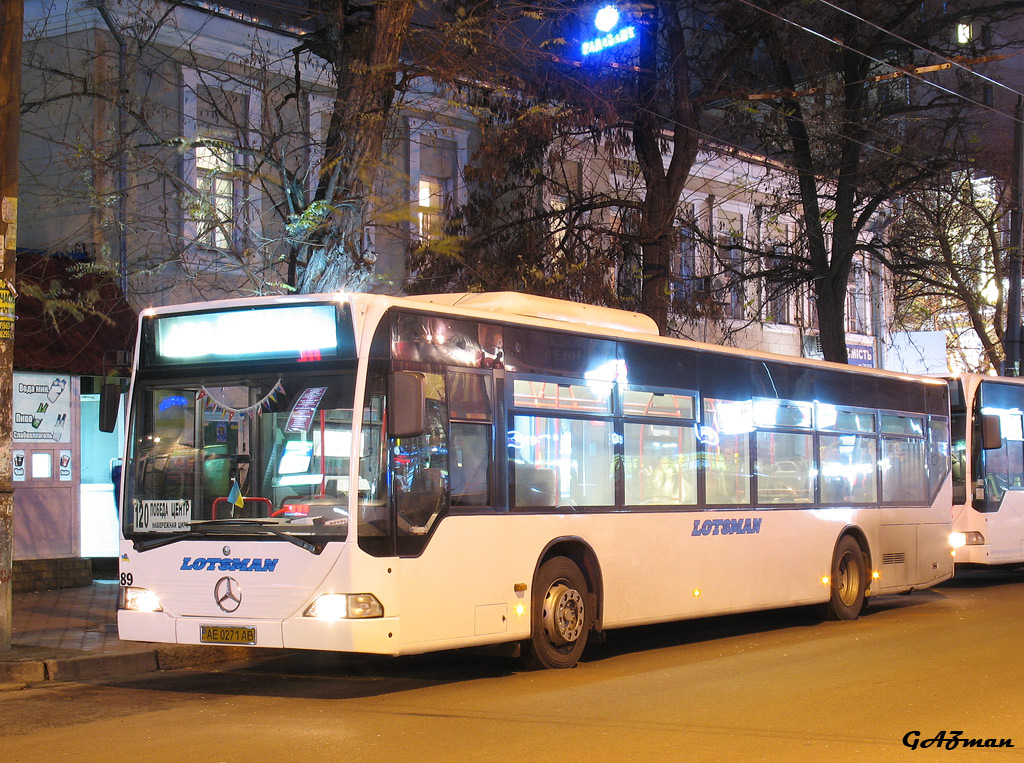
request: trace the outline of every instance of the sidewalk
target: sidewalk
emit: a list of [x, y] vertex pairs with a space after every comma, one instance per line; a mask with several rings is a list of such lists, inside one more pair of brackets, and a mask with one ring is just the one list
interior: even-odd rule
[[116, 608], [118, 585], [116, 580], [95, 580], [90, 586], [14, 594], [13, 601], [12, 650], [0, 655], [0, 690], [21, 688], [32, 683], [121, 676], [264, 656], [269, 651], [247, 647], [225, 647], [153, 644], [120, 640], [117, 635]]

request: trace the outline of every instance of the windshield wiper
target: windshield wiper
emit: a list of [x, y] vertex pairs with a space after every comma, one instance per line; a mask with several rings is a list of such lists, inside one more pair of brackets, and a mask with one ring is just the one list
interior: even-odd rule
[[189, 532], [173, 536], [147, 540], [133, 540], [133, 547], [135, 551], [144, 551], [172, 544], [182, 540], [199, 538], [204, 536], [194, 531]]
[[195, 520], [190, 523], [193, 528], [200, 527], [220, 526], [224, 525], [229, 526], [233, 525], [240, 526], [255, 525], [268, 532], [314, 554], [319, 554], [323, 548], [300, 538], [291, 535], [278, 529], [279, 522], [271, 519], [245, 518], [227, 518], [225, 519]]
[[323, 547], [281, 531], [277, 526], [279, 523], [270, 519], [248, 518], [225, 518], [227, 519], [193, 520], [190, 524], [191, 528], [188, 532], [175, 536], [134, 542], [133, 546], [138, 551], [148, 550], [187, 539], [193, 539], [207, 537], [205, 533], [200, 532], [195, 528], [230, 527], [239, 527], [254, 526], [268, 533], [294, 544], [315, 555], [322, 553]]

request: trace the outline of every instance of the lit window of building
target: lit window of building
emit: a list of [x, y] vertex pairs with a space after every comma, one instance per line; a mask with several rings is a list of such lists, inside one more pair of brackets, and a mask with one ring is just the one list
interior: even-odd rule
[[195, 150], [197, 199], [193, 207], [192, 216], [197, 228], [197, 239], [200, 244], [215, 249], [226, 249], [231, 244], [234, 212], [233, 154], [228, 148], [220, 146], [197, 146]]

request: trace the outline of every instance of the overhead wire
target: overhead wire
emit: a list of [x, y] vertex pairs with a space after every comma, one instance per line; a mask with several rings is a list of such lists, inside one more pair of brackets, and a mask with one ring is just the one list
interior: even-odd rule
[[[951, 96], [998, 115], [1003, 118], [1015, 121], [1015, 117], [955, 91], [895, 66], [888, 62], [865, 53], [819, 32], [760, 6], [750, 0], [738, 0], [742, 3], [756, 10], [772, 16], [807, 33], [817, 37], [830, 44], [834, 44], [857, 53], [880, 65], [896, 69], [901, 74], [915, 79], [929, 86], [934, 87]], [[847, 11], [826, 0], [817, 0], [823, 4], [839, 11], [909, 44], [914, 45], [895, 33]], [[302, 9], [287, 0], [261, 0], [261, 5], [268, 9], [296, 12]], [[207, 0], [189, 0], [190, 4], [209, 11], [217, 7], [224, 8], [221, 4]], [[880, 148], [877, 143], [861, 144], [897, 159], [897, 155]], [[892, 143], [893, 136], [877, 131], [876, 135]], [[242, 13], [242, 17], [250, 23], [258, 21], [257, 17]], [[294, 27], [282, 31], [287, 34], [297, 34], [302, 31]], [[981, 76], [976, 72], [958, 63], [957, 66], [972, 74]], [[227, 9], [232, 18], [240, 13], [233, 9]], [[916, 46], [927, 52], [932, 52], [920, 46]], [[953, 59], [943, 59], [953, 63]]]
[[[809, 34], [827, 43], [858, 54], [879, 65], [889, 67], [901, 72], [905, 76], [937, 89], [957, 99], [961, 100], [1015, 122], [1018, 121], [1015, 117], [925, 78], [912, 71], [895, 66], [891, 63], [849, 45], [843, 42], [761, 6], [751, 0], [736, 0], [739, 2]], [[889, 30], [872, 25], [881, 31], [892, 34]], [[837, 8], [832, 3], [824, 3], [830, 7]], [[894, 34], [897, 39], [902, 39]], [[818, 0], [819, 3], [826, 0]]]
[[849, 10], [835, 4], [829, 0], [816, 0], [820, 3], [852, 18], [896, 39], [905, 44], [942, 60], [952, 66], [980, 79], [1020, 97], [1024, 97], [1024, 93], [972, 69], [962, 62], [910, 40], [892, 30], [883, 27]]

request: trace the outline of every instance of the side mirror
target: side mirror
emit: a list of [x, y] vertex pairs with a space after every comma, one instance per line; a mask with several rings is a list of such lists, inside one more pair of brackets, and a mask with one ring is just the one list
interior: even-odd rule
[[426, 383], [425, 376], [421, 373], [401, 371], [393, 374], [390, 381], [389, 410], [390, 417], [389, 426], [389, 434], [393, 437], [414, 437], [422, 435], [425, 429], [425, 418]]
[[100, 431], [111, 433], [115, 431], [117, 424], [121, 392], [120, 383], [104, 383], [101, 388], [100, 394], [99, 427]]
[[995, 415], [981, 415], [981, 432], [982, 448], [986, 450], [993, 450], [1001, 448], [1003, 442], [1002, 438], [1000, 418]]

